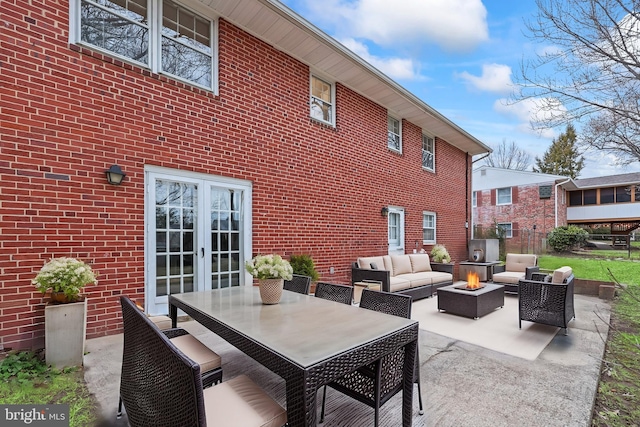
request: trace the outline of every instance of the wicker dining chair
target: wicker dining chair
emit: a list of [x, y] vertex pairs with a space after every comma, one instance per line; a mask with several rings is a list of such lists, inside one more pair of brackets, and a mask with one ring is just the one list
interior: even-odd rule
[[[187, 331], [181, 328], [171, 328], [171, 319], [165, 316], [146, 317], [171, 340], [176, 347], [191, 359], [199, 363], [201, 370], [203, 387], [206, 388], [221, 382], [223, 373], [221, 357], [215, 352], [201, 342]], [[121, 418], [122, 412], [122, 399], [120, 396], [118, 404], [117, 419]], [[142, 310], [142, 308], [137, 302], [132, 301], [138, 309]]]
[[188, 357], [164, 334], [125, 296], [121, 296], [124, 330], [124, 344], [120, 391], [130, 426], [194, 426], [217, 425], [218, 418], [226, 420], [224, 425], [242, 427], [272, 425], [286, 425], [286, 411], [244, 374], [209, 388], [203, 389], [200, 365]]
[[346, 285], [317, 282], [315, 290], [315, 297], [351, 305], [353, 301], [353, 287]]
[[303, 275], [293, 274], [292, 279], [284, 281], [284, 289], [302, 294], [308, 295], [309, 293], [311, 282], [311, 277]]
[[[394, 352], [333, 382], [329, 383], [328, 386], [374, 408], [374, 425], [379, 426], [379, 408], [403, 388], [404, 347]], [[382, 292], [367, 289], [363, 289], [360, 304], [360, 308], [376, 311], [409, 319], [411, 315], [412, 297], [403, 294]], [[414, 381], [418, 386], [419, 414], [423, 414], [420, 383], [418, 353], [416, 349], [416, 365]], [[320, 422], [324, 422], [326, 394], [326, 385], [323, 391], [322, 406]]]

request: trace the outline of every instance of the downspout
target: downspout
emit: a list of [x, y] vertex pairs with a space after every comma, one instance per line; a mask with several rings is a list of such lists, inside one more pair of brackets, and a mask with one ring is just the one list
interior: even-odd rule
[[[469, 242], [470, 238], [469, 237], [469, 232], [468, 230], [470, 226], [471, 230], [471, 238], [474, 238], [474, 231], [473, 227], [474, 223], [474, 219], [472, 216], [472, 220], [470, 224], [468, 220], [469, 216], [468, 211], [467, 213], [467, 223], [466, 221], [467, 229], [467, 242]], [[466, 182], [467, 190], [467, 209], [470, 209], [469, 208], [468, 193], [469, 195], [468, 188], [469, 183], [468, 180], [468, 159], [469, 157], [467, 152], [466, 164], [467, 164], [466, 172], [467, 176]], [[487, 154], [477, 159], [472, 161], [472, 164], [484, 159], [489, 156], [492, 152], [488, 152]], [[471, 211], [473, 212], [472, 209], [474, 208], [470, 207]]]
[[465, 207], [466, 205], [465, 214], [465, 223], [466, 233], [467, 251], [468, 253], [469, 232], [469, 211], [471, 208], [469, 202], [469, 173], [468, 175], [469, 169], [469, 153], [466, 153], [465, 162], [465, 194], [466, 200]]
[[555, 227], [553, 228], [557, 228], [558, 226], [558, 187], [572, 180], [573, 179], [569, 178], [568, 179], [555, 185], [555, 201], [554, 205], [555, 219]]

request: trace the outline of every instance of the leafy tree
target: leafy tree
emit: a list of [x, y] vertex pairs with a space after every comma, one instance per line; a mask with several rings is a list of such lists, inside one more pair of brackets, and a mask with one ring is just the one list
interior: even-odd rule
[[533, 172], [538, 172], [566, 176], [573, 178], [577, 177], [584, 166], [584, 157], [580, 156], [576, 143], [577, 136], [573, 125], [568, 125], [565, 132], [561, 134], [558, 138], [553, 140], [551, 145], [540, 160], [536, 155], [536, 163], [537, 167], [533, 167]]
[[638, 0], [536, 0], [538, 11], [534, 19], [527, 23], [530, 39], [543, 46], [533, 58], [523, 61], [515, 78], [521, 89], [513, 97], [512, 101], [518, 102], [525, 101], [535, 115], [532, 124], [535, 128], [551, 128], [577, 121], [582, 118], [588, 119], [579, 143], [583, 148], [599, 150], [612, 155], [616, 164], [626, 164], [640, 160], [640, 43], [640, 20]]
[[516, 143], [512, 141], [510, 145], [507, 144], [506, 139], [503, 139], [502, 143], [495, 148], [492, 147], [493, 151], [485, 160], [486, 166], [524, 171], [528, 169], [531, 164], [531, 158], [530, 154], [516, 146]]

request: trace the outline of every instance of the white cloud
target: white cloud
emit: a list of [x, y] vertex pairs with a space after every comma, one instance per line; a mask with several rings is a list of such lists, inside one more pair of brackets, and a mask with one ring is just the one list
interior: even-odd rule
[[[549, 98], [532, 99], [526, 99], [516, 103], [512, 103], [505, 99], [499, 99], [495, 101], [493, 107], [496, 112], [507, 116], [514, 117], [519, 120], [518, 128], [521, 132], [538, 135], [543, 138], [553, 138], [557, 135], [554, 129], [533, 129], [532, 123], [543, 121], [553, 115], [563, 114], [567, 110], [557, 99]], [[553, 104], [555, 110], [549, 111], [546, 107]]]
[[510, 66], [499, 64], [492, 63], [494, 64], [484, 64], [482, 67], [482, 76], [475, 76], [467, 72], [461, 72], [458, 76], [477, 89], [483, 91], [506, 94], [510, 92], [513, 86], [511, 78], [512, 71]]
[[419, 65], [412, 60], [395, 57], [391, 57], [383, 58], [372, 55], [366, 45], [353, 39], [344, 39], [340, 42], [363, 59], [388, 76], [394, 79], [413, 80], [420, 79], [419, 72]]
[[333, 27], [333, 31], [338, 38], [351, 38], [368, 39], [382, 46], [390, 47], [409, 44], [421, 44], [435, 43], [447, 51], [466, 52], [489, 39], [486, 9], [480, 0], [431, 0], [427, 3], [423, 0], [404, 0], [392, 3], [387, 0], [327, 0], [320, 2], [315, 1], [304, 1], [315, 21], [322, 22]]

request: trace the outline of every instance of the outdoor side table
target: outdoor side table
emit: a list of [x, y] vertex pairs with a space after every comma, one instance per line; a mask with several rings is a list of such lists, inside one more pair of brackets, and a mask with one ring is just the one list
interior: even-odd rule
[[368, 289], [376, 291], [380, 291], [381, 287], [381, 282], [377, 281], [365, 280], [353, 283], [354, 286], [353, 301], [355, 304], [359, 304], [361, 297], [363, 289]]

